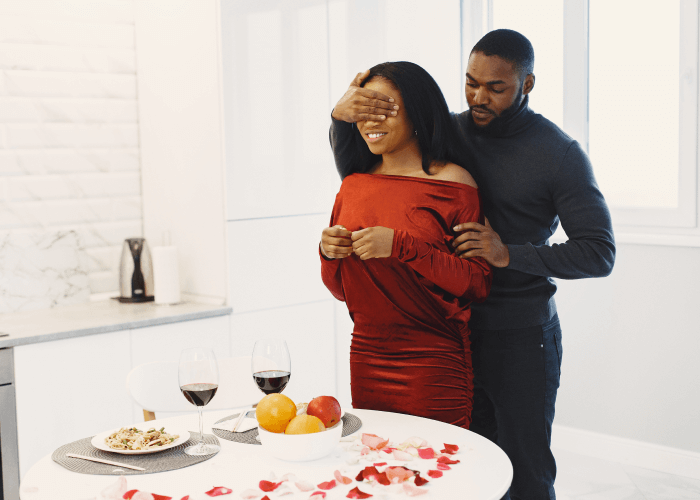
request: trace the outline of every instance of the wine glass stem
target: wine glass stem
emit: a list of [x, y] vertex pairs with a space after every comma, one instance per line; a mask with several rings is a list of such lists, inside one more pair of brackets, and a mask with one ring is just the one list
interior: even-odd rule
[[201, 406], [197, 406], [199, 415], [199, 432], [200, 436], [198, 446], [200, 448], [204, 447], [203, 430], [203, 415], [202, 408]]

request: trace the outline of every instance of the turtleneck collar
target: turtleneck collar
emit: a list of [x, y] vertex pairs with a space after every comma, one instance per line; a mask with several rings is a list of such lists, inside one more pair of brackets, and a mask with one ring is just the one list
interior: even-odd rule
[[499, 137], [507, 137], [515, 135], [527, 128], [531, 117], [535, 114], [529, 107], [529, 96], [525, 96], [522, 102], [515, 112], [506, 117], [498, 117], [485, 127], [480, 127], [475, 124], [471, 115], [471, 111], [468, 112], [468, 126], [469, 130], [477, 134]]

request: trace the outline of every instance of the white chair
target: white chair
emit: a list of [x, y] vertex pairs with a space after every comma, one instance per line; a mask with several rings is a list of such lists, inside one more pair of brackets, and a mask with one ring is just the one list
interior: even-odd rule
[[[155, 412], [185, 412], [192, 411], [194, 407], [186, 400], [179, 387], [178, 380], [178, 362], [152, 362], [133, 367], [127, 378], [127, 388], [132, 398], [139, 406], [143, 408], [144, 420], [148, 421], [156, 419]], [[258, 402], [264, 395], [258, 388], [253, 379], [251, 371], [251, 356], [224, 358], [218, 360], [219, 378], [219, 388], [215, 396], [203, 410], [208, 411], [235, 408], [241, 408]]]

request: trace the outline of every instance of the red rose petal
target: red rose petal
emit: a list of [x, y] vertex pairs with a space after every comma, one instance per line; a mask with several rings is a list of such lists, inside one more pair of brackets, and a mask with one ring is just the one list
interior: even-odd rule
[[187, 495], [180, 500], [189, 500], [189, 495]]
[[437, 469], [440, 470], [450, 470], [451, 468], [452, 467], [448, 467], [450, 466], [443, 463], [437, 463]]
[[418, 449], [418, 454], [420, 458], [425, 459], [430, 459], [435, 458], [435, 451], [431, 448], [425, 448], [423, 449]]
[[342, 475], [339, 470], [335, 470], [337, 471], [334, 471], [334, 476], [339, 483], [346, 484], [350, 484], [353, 480], [349, 478]]
[[323, 499], [325, 499], [326, 495], [326, 493], [322, 491], [319, 491], [312, 493], [309, 498], [311, 498], [310, 499], [315, 497]]
[[270, 498], [266, 495], [259, 500], [270, 500]]
[[[259, 484], [260, 489], [265, 492], [269, 492], [273, 491], [277, 488], [283, 483], [281, 482], [277, 482], [277, 483], [264, 480], [261, 480]], [[208, 491], [207, 494], [209, 494]]]
[[441, 450], [442, 453], [455, 454], [459, 450], [459, 446], [455, 445], [444, 443], [445, 449]]
[[367, 498], [372, 497], [372, 495], [367, 493], [362, 492], [358, 487], [353, 488], [355, 489], [350, 490], [346, 496], [347, 498], [356, 499], [363, 499]]
[[404, 481], [408, 479], [414, 475], [414, 471], [413, 471], [401, 466], [395, 467], [388, 467], [385, 471], [390, 482], [399, 483]]
[[125, 493], [124, 492], [123, 498], [127, 500], [130, 500], [134, 495], [134, 494], [138, 492], [140, 490], [135, 489], [134, 490], [130, 490]]
[[391, 482], [388, 477], [386, 472], [381, 472], [376, 475], [375, 478], [379, 484], [385, 485], [389, 485], [392, 483]]
[[393, 451], [397, 449], [393, 447], [386, 447], [381, 450], [382, 451], [388, 454], [392, 454]]
[[443, 476], [443, 474], [441, 471], [437, 470], [429, 470], [427, 474], [432, 478], [438, 478]]
[[211, 497], [212, 497], [231, 494], [232, 490], [228, 488], [224, 487], [215, 487], [211, 490], [204, 493]]
[[154, 498], [154, 500], [172, 500], [172, 497], [165, 496], [156, 494], [152, 494]]
[[359, 482], [363, 481], [364, 479], [364, 471], [360, 471], [358, 475], [356, 476], [355, 480]]
[[336, 480], [332, 480], [327, 482], [323, 482], [317, 485], [318, 488], [322, 490], [329, 490], [335, 487], [336, 485]]
[[429, 482], [429, 480], [424, 478], [419, 475], [418, 474], [415, 478], [415, 485], [417, 486], [421, 486]]
[[439, 463], [446, 464], [456, 464], [461, 462], [458, 460], [452, 460], [449, 458], [445, 456], [442, 456], [437, 459], [438, 464]]
[[372, 464], [376, 467], [383, 466], [387, 465], [387, 462], [380, 462], [378, 463], [377, 463]]

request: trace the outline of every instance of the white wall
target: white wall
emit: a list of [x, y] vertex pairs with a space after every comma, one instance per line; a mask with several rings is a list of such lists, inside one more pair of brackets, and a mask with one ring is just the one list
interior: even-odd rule
[[90, 289], [94, 293], [117, 290], [119, 256], [124, 238], [141, 236], [141, 200], [134, 36], [134, 4], [133, 0], [90, 2], [79, 0], [8, 0], [0, 3], [0, 232], [51, 233], [68, 230], [78, 231], [89, 256]]
[[557, 403], [556, 423], [563, 425], [700, 453], [700, 341], [700, 248], [619, 244], [614, 272], [608, 278], [573, 281], [558, 281], [557, 304], [563, 332], [563, 359], [561, 385]]

